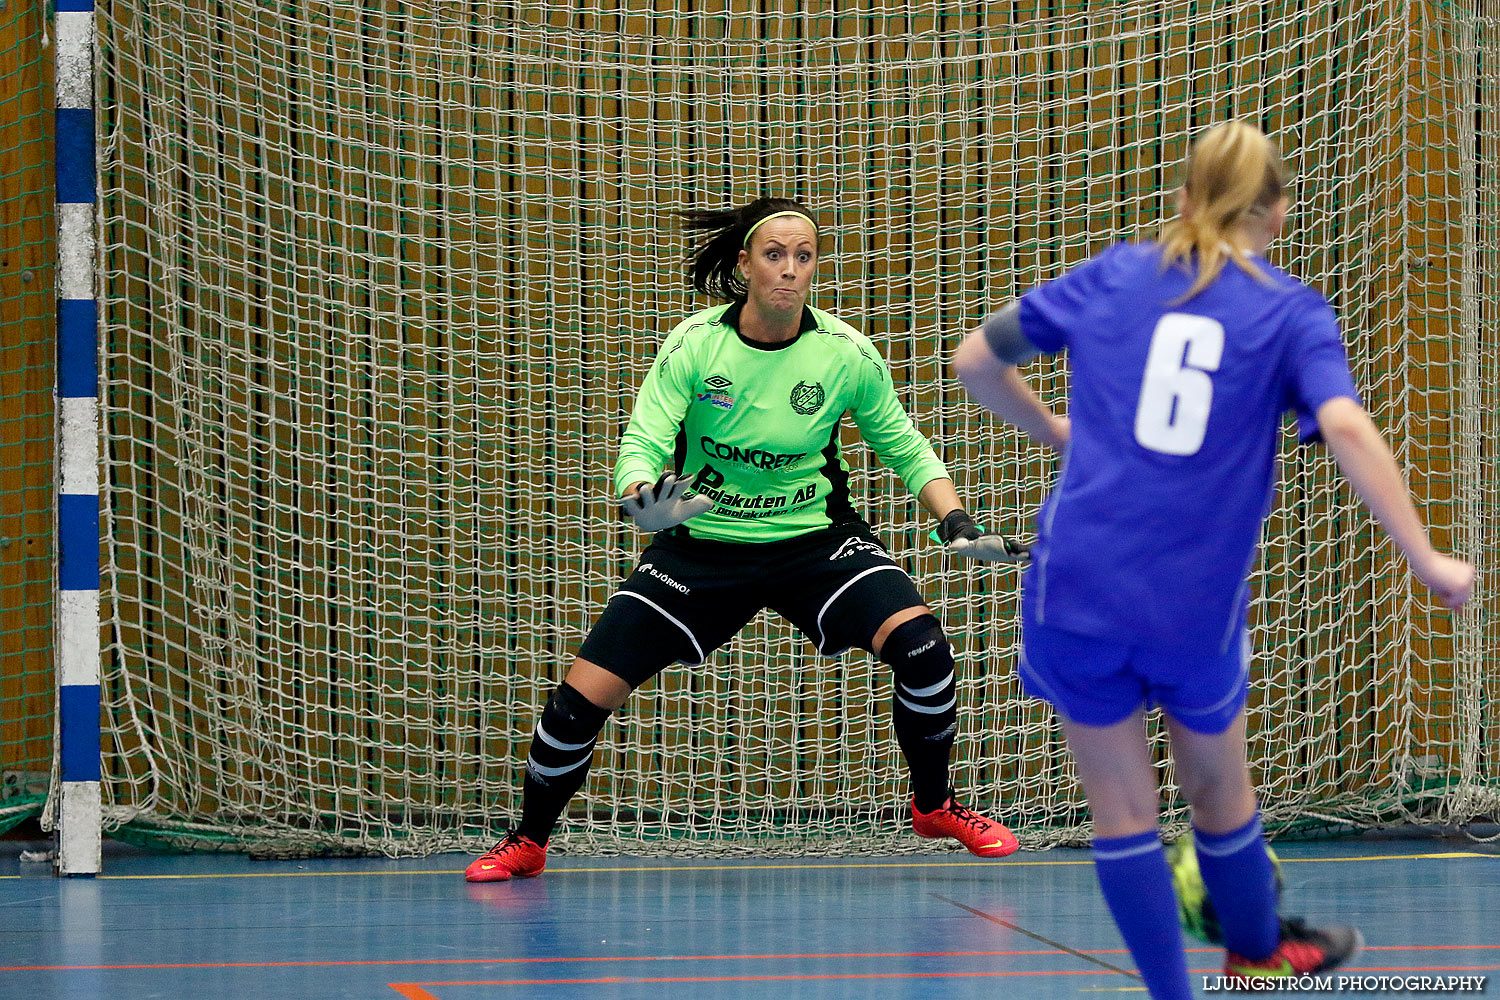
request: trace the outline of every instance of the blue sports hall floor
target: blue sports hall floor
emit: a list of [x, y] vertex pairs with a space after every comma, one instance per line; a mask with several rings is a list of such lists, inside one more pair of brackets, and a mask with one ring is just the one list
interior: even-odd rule
[[[484, 998], [996, 998], [1069, 998], [1145, 994], [1100, 898], [1087, 851], [1022, 852], [1006, 860], [982, 861], [961, 853], [806, 860], [686, 860], [556, 857], [541, 878], [478, 886], [463, 882], [464, 855], [405, 860], [254, 861], [241, 856], [161, 856], [107, 844], [104, 875], [93, 879], [54, 879], [49, 865], [20, 861], [20, 850], [44, 845], [0, 841], [0, 997], [6, 1000], [178, 998], [367, 998], [371, 1000], [480, 1000]], [[1351, 996], [1461, 995], [1421, 989], [1422, 977], [1485, 977], [1488, 995], [1500, 996], [1500, 844], [1419, 834], [1277, 844], [1286, 875], [1285, 911], [1318, 922], [1353, 921], [1368, 940]], [[1222, 954], [1196, 945], [1188, 960], [1196, 973], [1216, 973]]]

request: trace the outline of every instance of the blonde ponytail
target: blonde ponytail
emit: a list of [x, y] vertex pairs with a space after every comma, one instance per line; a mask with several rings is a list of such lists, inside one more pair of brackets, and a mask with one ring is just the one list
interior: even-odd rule
[[1267, 279], [1242, 248], [1230, 238], [1234, 229], [1249, 217], [1270, 210], [1281, 197], [1290, 177], [1273, 142], [1253, 124], [1232, 120], [1209, 129], [1193, 142], [1185, 168], [1184, 189], [1186, 200], [1183, 213], [1164, 226], [1160, 238], [1163, 268], [1178, 264], [1197, 273], [1193, 284], [1178, 302], [1187, 301], [1210, 284], [1220, 274], [1227, 260], [1233, 260], [1240, 268], [1260, 280]]

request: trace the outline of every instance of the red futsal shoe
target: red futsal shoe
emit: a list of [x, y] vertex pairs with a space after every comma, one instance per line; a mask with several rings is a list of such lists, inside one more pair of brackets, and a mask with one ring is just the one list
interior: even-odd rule
[[1018, 840], [1008, 828], [999, 822], [985, 817], [957, 803], [950, 795], [943, 805], [928, 813], [922, 813], [912, 802], [912, 824], [914, 832], [921, 837], [931, 839], [950, 837], [957, 840], [971, 853], [979, 857], [994, 858], [1005, 857], [1015, 852], [1020, 846]]
[[465, 880], [471, 882], [491, 882], [508, 880], [513, 877], [535, 877], [544, 870], [546, 861], [546, 849], [528, 838], [512, 832], [488, 852], [482, 855], [469, 865], [465, 873]]

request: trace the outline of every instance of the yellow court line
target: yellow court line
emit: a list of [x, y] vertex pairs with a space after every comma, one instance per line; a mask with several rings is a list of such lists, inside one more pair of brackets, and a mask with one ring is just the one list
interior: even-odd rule
[[[997, 869], [1021, 866], [1032, 867], [1093, 865], [1092, 859], [1069, 861], [980, 861], [805, 864], [801, 863], [742, 865], [701, 865], [582, 868], [547, 868], [548, 874], [746, 871], [791, 870], [921, 869], [925, 868], [992, 867]], [[462, 870], [434, 870], [249, 872], [137, 875], [99, 875], [100, 880], [150, 880], [378, 876], [459, 875]], [[1473, 852], [1446, 852], [1418, 855], [1391, 855], [1327, 858], [1281, 859], [1282, 864], [1493, 858], [1500, 856]], [[0, 876], [0, 880], [18, 879], [22, 876]]]
[[[644, 872], [690, 872], [887, 868], [895, 869], [920, 868], [983, 867], [995, 862], [953, 862], [904, 863], [802, 864], [649, 866], [645, 867], [546, 868], [548, 874], [623, 873]], [[447, 870], [414, 870], [313, 872], [309, 871], [287, 872], [162, 875], [104, 875], [98, 877], [110, 879], [245, 878], [263, 878], [308, 876], [323, 877], [354, 875], [462, 875], [462, 869]], [[1055, 861], [1051, 862], [1016, 862], [1012, 864], [1037, 866], [1087, 864], [1092, 862]]]
[[1338, 858], [1324, 858], [1280, 859], [1281, 863], [1337, 862], [1437, 859], [1498, 858], [1500, 855], [1475, 852], [1447, 852], [1417, 855], [1396, 855]]
[[1080, 989], [1080, 992], [1086, 993], [1101, 992], [1146, 992], [1146, 987], [1142, 986], [1123, 986], [1121, 987], [1088, 987]]

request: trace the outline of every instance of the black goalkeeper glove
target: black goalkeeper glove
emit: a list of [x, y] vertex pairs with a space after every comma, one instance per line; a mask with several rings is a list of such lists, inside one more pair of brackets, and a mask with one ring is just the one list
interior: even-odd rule
[[988, 562], [1020, 563], [1029, 560], [1029, 547], [1019, 541], [1000, 534], [981, 530], [963, 509], [956, 509], [944, 517], [935, 531], [937, 539], [944, 544], [946, 551], [967, 558]]

